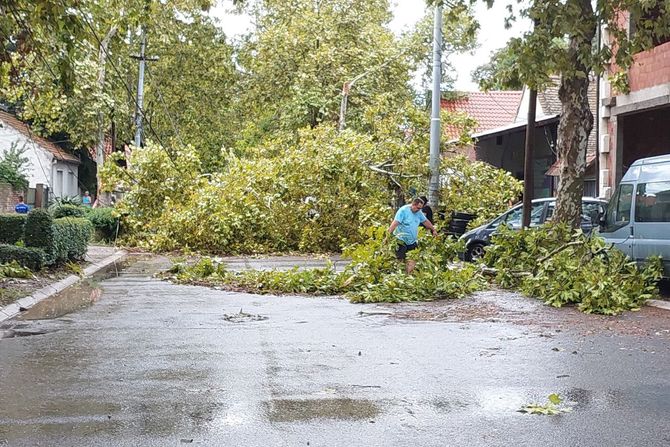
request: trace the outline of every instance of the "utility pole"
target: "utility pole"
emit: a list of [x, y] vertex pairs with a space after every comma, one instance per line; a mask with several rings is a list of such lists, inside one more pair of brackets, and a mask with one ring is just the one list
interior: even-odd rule
[[524, 229], [530, 227], [530, 219], [534, 188], [533, 164], [534, 154], [534, 147], [536, 116], [537, 90], [532, 87], [529, 92], [529, 101], [527, 119], [525, 146], [524, 169], [523, 213], [523, 219], [522, 221]]
[[134, 143], [137, 148], [141, 147], [143, 128], [143, 100], [144, 80], [145, 62], [146, 34], [144, 29], [142, 29], [141, 36], [141, 46], [139, 58], [139, 69], [136, 108], [136, 130]]
[[[97, 112], [97, 127], [98, 125], [96, 140], [96, 173], [97, 187], [96, 196], [100, 204], [104, 203], [102, 192], [101, 172], [104, 162], [105, 155], [104, 153], [105, 131], [104, 115], [102, 107]], [[99, 62], [97, 84], [100, 93], [104, 91], [106, 72], [106, 65], [109, 43], [116, 33], [118, 28], [114, 24], [100, 43], [98, 64]]]
[[439, 203], [439, 198], [440, 178], [439, 174], [440, 164], [440, 154], [441, 124], [440, 120], [441, 98], [441, 69], [442, 47], [442, 8], [441, 3], [437, 3], [435, 7], [434, 16], [433, 57], [433, 75], [432, 108], [430, 134], [430, 178], [428, 196], [430, 204], [437, 210]]
[[143, 124], [144, 114], [143, 103], [144, 79], [145, 65], [146, 61], [155, 61], [159, 59], [156, 57], [145, 57], [146, 43], [146, 32], [144, 28], [141, 29], [141, 47], [139, 55], [133, 55], [132, 57], [139, 60], [139, 65], [138, 84], [136, 102], [136, 113], [135, 120], [136, 128], [134, 144], [137, 148], [141, 147], [143, 130]]

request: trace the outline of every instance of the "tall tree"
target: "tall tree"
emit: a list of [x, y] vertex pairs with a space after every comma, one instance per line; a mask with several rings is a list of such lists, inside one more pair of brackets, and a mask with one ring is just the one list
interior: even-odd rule
[[[670, 3], [666, 0], [532, 0], [529, 5], [517, 13], [534, 21], [536, 27], [521, 38], [510, 40], [507, 49], [495, 57], [488, 83], [495, 85], [507, 85], [511, 82], [519, 82], [541, 90], [548, 82], [551, 75], [557, 74], [561, 76], [559, 95], [562, 105], [562, 114], [558, 130], [558, 153], [560, 161], [560, 175], [555, 220], [565, 222], [575, 227], [580, 225], [581, 207], [588, 135], [593, 127], [593, 115], [588, 102], [587, 94], [591, 73], [600, 74], [613, 63], [624, 73], [631, 63], [634, 53], [651, 47], [655, 39], [670, 36]], [[613, 39], [598, 49], [595, 37], [599, 25], [605, 25]], [[635, 32], [629, 33], [625, 15], [631, 16]], [[459, 4], [472, 3], [467, 0], [459, 0]], [[491, 6], [494, 0], [483, 0]], [[431, 4], [443, 0], [428, 0]], [[505, 20], [515, 19], [513, 14]], [[511, 4], [508, 9], [514, 11]]]
[[340, 92], [344, 83], [369, 70], [379, 67], [377, 71], [357, 82], [354, 93], [350, 95], [347, 122], [353, 124], [360, 119], [363, 104], [378, 93], [394, 91], [398, 105], [411, 96], [409, 88], [410, 76], [408, 58], [387, 25], [391, 18], [388, 0], [298, 0], [294, 1], [262, 1], [254, 7], [257, 27], [242, 46], [240, 60], [243, 76], [240, 102], [246, 119], [253, 123], [257, 133], [272, 130], [293, 130], [306, 126], [315, 127], [321, 122], [337, 122], [340, 102]]

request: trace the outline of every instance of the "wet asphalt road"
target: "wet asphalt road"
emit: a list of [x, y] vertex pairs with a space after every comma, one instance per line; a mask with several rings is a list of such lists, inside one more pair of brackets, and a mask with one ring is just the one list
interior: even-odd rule
[[[0, 340], [0, 445], [19, 446], [519, 446], [670, 446], [670, 312], [650, 308], [615, 318], [582, 315], [571, 309], [552, 309], [526, 298], [504, 292], [485, 292], [465, 300], [411, 305], [352, 305], [342, 299], [260, 296], [173, 285], [150, 277], [162, 262], [144, 259], [130, 266], [121, 275], [100, 282], [101, 289], [83, 286], [57, 301], [44, 304], [0, 328], [6, 338]], [[543, 401], [555, 391], [570, 401], [571, 413], [550, 417], [517, 413], [523, 404]]]

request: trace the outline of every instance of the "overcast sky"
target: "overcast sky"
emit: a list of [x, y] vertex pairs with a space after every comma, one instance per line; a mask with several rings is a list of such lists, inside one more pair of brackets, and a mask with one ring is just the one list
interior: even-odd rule
[[[475, 8], [475, 14], [480, 23], [479, 48], [471, 54], [454, 55], [451, 59], [457, 71], [457, 80], [454, 88], [463, 91], [474, 91], [478, 89], [476, 84], [471, 81], [470, 73], [478, 66], [488, 61], [491, 52], [505, 45], [509, 38], [520, 35], [529, 28], [528, 24], [517, 25], [510, 30], [504, 30], [504, 18], [506, 14], [505, 6], [507, 2], [494, 2], [494, 7], [489, 10], [483, 2], [478, 2]], [[398, 33], [413, 26], [424, 14], [425, 2], [421, 0], [390, 0], [393, 6], [394, 18], [390, 25], [392, 30]], [[220, 20], [224, 32], [229, 36], [234, 36], [250, 30], [250, 22], [249, 17], [230, 14], [229, 11], [232, 7], [232, 0], [218, 0], [217, 6], [212, 10], [212, 14]]]

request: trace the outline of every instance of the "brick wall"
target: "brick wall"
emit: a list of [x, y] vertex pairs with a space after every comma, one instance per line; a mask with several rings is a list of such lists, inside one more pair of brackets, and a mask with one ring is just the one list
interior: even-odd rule
[[634, 63], [629, 72], [630, 87], [632, 91], [636, 91], [662, 84], [670, 83], [670, 41], [649, 50], [638, 54], [634, 56]]
[[0, 183], [0, 213], [13, 213], [15, 210], [15, 206], [18, 202], [18, 197], [23, 195], [25, 199], [25, 193], [21, 191], [14, 190], [12, 186], [4, 183]]

